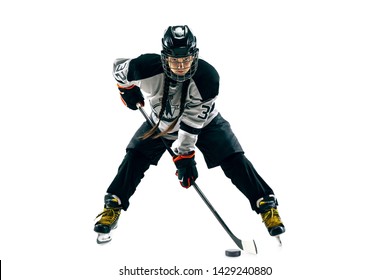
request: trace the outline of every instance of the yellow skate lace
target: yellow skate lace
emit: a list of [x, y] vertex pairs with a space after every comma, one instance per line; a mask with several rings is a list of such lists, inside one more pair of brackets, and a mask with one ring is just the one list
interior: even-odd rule
[[270, 228], [281, 225], [282, 223], [277, 209], [273, 208], [272, 208], [266, 212], [261, 214], [263, 221], [268, 229], [269, 228]]
[[114, 223], [119, 217], [121, 208], [105, 208], [96, 218], [100, 217], [101, 216], [99, 223], [105, 225], [110, 225]]

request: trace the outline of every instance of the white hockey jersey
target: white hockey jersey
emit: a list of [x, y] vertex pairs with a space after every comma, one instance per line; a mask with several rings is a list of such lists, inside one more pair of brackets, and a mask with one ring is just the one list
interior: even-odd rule
[[[177, 140], [175, 145], [179, 154], [186, 154], [195, 150], [195, 145], [198, 135], [203, 127], [207, 126], [218, 113], [215, 107], [215, 101], [219, 92], [219, 76], [215, 68], [203, 60], [199, 58], [197, 71], [192, 77], [189, 84], [185, 104], [184, 111], [174, 129], [165, 137], [169, 139]], [[120, 87], [127, 87], [136, 86], [140, 88], [144, 96], [149, 100], [152, 111], [151, 118], [157, 123], [159, 114], [161, 109], [161, 101], [163, 96], [165, 75], [163, 69], [161, 61], [161, 56], [157, 54], [145, 54], [133, 59], [119, 59], [115, 60], [113, 70], [113, 75]], [[165, 110], [159, 126], [159, 131], [165, 131], [168, 127], [177, 117], [180, 111], [180, 102], [183, 83], [172, 83], [169, 88], [169, 93]]]

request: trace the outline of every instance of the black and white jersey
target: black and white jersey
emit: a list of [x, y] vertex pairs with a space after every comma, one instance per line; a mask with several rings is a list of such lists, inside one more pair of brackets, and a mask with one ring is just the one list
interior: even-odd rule
[[[190, 80], [188, 88], [184, 111], [175, 127], [167, 137], [171, 139], [177, 139], [176, 145], [179, 154], [185, 154], [194, 150], [198, 135], [203, 127], [210, 123], [218, 113], [215, 107], [215, 103], [219, 90], [219, 76], [215, 68], [203, 60], [199, 58], [197, 71]], [[113, 70], [113, 75], [120, 87], [129, 87], [136, 86], [140, 88], [144, 96], [149, 100], [152, 111], [152, 117], [155, 123], [158, 121], [158, 117], [161, 107], [161, 101], [163, 96], [165, 75], [163, 69], [160, 55], [156, 54], [145, 54], [133, 59], [119, 59], [115, 60]], [[180, 108], [181, 90], [184, 83], [172, 83], [169, 88], [168, 102], [159, 126], [160, 131], [165, 131], [179, 114]]]

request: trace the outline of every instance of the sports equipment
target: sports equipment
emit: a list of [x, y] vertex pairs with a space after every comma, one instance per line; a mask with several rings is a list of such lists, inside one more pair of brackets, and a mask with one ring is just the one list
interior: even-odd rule
[[[164, 71], [167, 76], [173, 80], [179, 82], [183, 82], [191, 78], [195, 73], [197, 69], [198, 65], [198, 56], [199, 50], [196, 46], [196, 38], [186, 24], [183, 26], [169, 26], [167, 30], [166, 30], [162, 39], [162, 45], [161, 58]], [[189, 58], [191, 63], [189, 71], [184, 75], [180, 75], [174, 74], [170, 68], [168, 61], [169, 57], [177, 59], [178, 58]]]
[[121, 212], [121, 204], [119, 198], [111, 194], [106, 194], [104, 198], [105, 203], [104, 210], [95, 218], [101, 217], [99, 221], [94, 225], [94, 231], [98, 233], [97, 242], [98, 244], [102, 244], [111, 241], [111, 231], [117, 227], [118, 220]]
[[281, 239], [279, 235], [285, 232], [285, 228], [282, 222], [278, 212], [277, 207], [278, 203], [274, 195], [270, 195], [265, 197], [261, 198], [257, 201], [257, 205], [263, 221], [270, 235], [276, 237], [280, 245], [282, 245]]
[[[240, 249], [253, 254], [257, 254], [257, 248], [254, 240], [250, 241], [245, 241], [241, 240], [235, 236], [227, 226], [220, 216], [214, 208], [200, 189], [197, 184], [193, 180], [192, 185], [196, 191], [199, 195], [222, 226], [235, 243]], [[138, 108], [148, 123], [153, 127], [154, 123], [152, 119], [147, 114], [140, 104], [136, 104]], [[165, 138], [160, 138], [163, 142], [167, 150], [170, 154], [173, 157], [177, 156], [170, 147], [168, 143], [163, 139]]]
[[128, 107], [133, 110], [137, 110], [137, 106], [135, 105], [138, 103], [142, 103], [140, 104], [144, 105], [144, 98], [140, 89], [140, 88], [134, 85], [129, 87], [123, 87], [118, 84], [118, 88], [121, 94], [121, 98], [123, 103]]
[[196, 180], [198, 176], [198, 173], [196, 168], [195, 155], [195, 151], [194, 151], [187, 155], [178, 155], [173, 157], [173, 160], [177, 168], [177, 175], [181, 185], [185, 188], [189, 188], [190, 187], [192, 182]]
[[241, 255], [241, 251], [237, 249], [229, 249], [225, 250], [225, 255], [229, 257], [237, 257]]

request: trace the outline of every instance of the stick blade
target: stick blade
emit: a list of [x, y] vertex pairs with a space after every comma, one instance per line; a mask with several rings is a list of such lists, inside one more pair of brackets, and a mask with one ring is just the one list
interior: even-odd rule
[[250, 240], [252, 241], [242, 241], [242, 250], [249, 253], [253, 254], [257, 254], [257, 247], [254, 240]]

